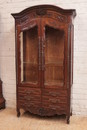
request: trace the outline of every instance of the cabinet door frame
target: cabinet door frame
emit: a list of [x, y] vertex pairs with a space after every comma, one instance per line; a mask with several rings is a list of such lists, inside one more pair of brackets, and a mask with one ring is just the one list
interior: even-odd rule
[[[29, 22], [24, 24], [20, 24], [16, 26], [16, 40], [17, 38], [16, 45], [16, 81], [17, 85], [21, 87], [21, 86], [30, 87], [40, 88], [41, 84], [41, 53], [40, 55], [41, 51], [41, 47], [40, 32], [40, 19], [36, 19], [29, 21]], [[21, 32], [31, 29], [34, 27], [36, 27], [37, 25], [38, 31], [37, 29], [38, 33], [37, 31], [38, 35], [38, 83], [36, 84], [34, 84], [26, 82], [21, 82], [21, 59], [20, 58], [21, 54], [20, 50], [21, 46], [20, 43], [21, 45], [20, 36]]]
[[[41, 23], [42, 27], [41, 25], [42, 33], [41, 32], [42, 36], [42, 55], [43, 53], [42, 58], [42, 88], [54, 88], [55, 89], [56, 88], [61, 89], [62, 88], [67, 89], [67, 63], [68, 63], [67, 59], [68, 49], [67, 50], [68, 46], [68, 40], [67, 35], [68, 31], [67, 33], [67, 28], [68, 24], [58, 23], [59, 22], [51, 18], [42, 18], [41, 21], [42, 25]], [[64, 32], [64, 66], [63, 64], [64, 68], [64, 72], [63, 70], [64, 78], [64, 82], [63, 87], [56, 85], [57, 86], [53, 85], [52, 86], [50, 85], [44, 85], [44, 82], [45, 78], [44, 80], [45, 66], [45, 55], [44, 50], [46, 37], [45, 36], [45, 26], [47, 26], [51, 27], [55, 29], [63, 30]]]

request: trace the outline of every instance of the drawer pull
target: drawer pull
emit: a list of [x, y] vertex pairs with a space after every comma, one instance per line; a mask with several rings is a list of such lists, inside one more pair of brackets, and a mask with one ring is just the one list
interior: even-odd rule
[[27, 101], [30, 101], [32, 99], [28, 98], [27, 97]]
[[55, 103], [60, 103], [60, 99], [55, 100], [51, 99], [49, 99], [50, 102]]
[[52, 110], [56, 110], [56, 108], [51, 108]]
[[33, 93], [35, 91], [26, 89], [26, 93], [29, 94]]
[[30, 96], [26, 95], [25, 98], [26, 100], [31, 99]]
[[57, 93], [50, 92], [48, 93], [52, 96], [59, 96], [59, 94]]
[[26, 95], [31, 94], [33, 93], [30, 91], [25, 93], [28, 94]]
[[62, 108], [60, 106], [56, 106], [54, 107], [51, 105], [48, 106], [52, 109], [56, 109], [54, 110], [58, 109]]

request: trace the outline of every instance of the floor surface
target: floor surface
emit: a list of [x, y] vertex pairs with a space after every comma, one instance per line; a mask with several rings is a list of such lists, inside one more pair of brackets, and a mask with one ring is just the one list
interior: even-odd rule
[[20, 118], [19, 119], [16, 115], [16, 113], [15, 109], [4, 109], [6, 110], [1, 110], [0, 113], [0, 130], [87, 130], [87, 117], [77, 116], [75, 116], [75, 115], [70, 118], [70, 125], [66, 124], [66, 120], [65, 117], [60, 116], [50, 117], [42, 117], [30, 114], [31, 113], [23, 113], [23, 111], [21, 112], [22, 114]]

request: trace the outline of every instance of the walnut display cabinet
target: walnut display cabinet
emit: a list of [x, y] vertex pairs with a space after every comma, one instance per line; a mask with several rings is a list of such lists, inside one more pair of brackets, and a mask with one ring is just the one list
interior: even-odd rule
[[51, 116], [56, 114], [59, 115], [65, 114], [66, 115], [67, 123], [69, 123], [69, 120], [71, 111], [70, 102], [71, 92], [71, 88], [73, 81], [73, 32], [74, 34], [73, 20], [76, 15], [76, 13], [74, 9], [69, 10], [65, 10], [55, 6], [49, 5], [41, 5], [37, 6], [34, 6], [26, 9], [19, 13], [13, 14], [12, 15], [15, 19], [15, 23], [16, 55], [16, 72], [17, 94], [17, 115], [19, 118], [20, 114], [20, 109], [23, 109], [32, 113], [37, 114], [41, 116]]

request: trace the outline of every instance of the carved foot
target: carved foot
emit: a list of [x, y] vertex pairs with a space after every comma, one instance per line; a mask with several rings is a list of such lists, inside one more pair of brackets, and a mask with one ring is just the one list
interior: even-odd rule
[[72, 107], [70, 111], [70, 116], [72, 116]]
[[0, 98], [0, 102], [1, 100], [0, 105], [0, 109], [5, 109], [5, 100], [2, 96], [2, 98]]
[[17, 117], [20, 117], [20, 110], [17, 110]]
[[3, 109], [5, 109], [6, 108], [5, 103], [2, 108]]
[[67, 124], [71, 123], [70, 122], [70, 116], [68, 116], [66, 117], [67, 121]]
[[72, 112], [71, 111], [70, 116], [72, 116]]

